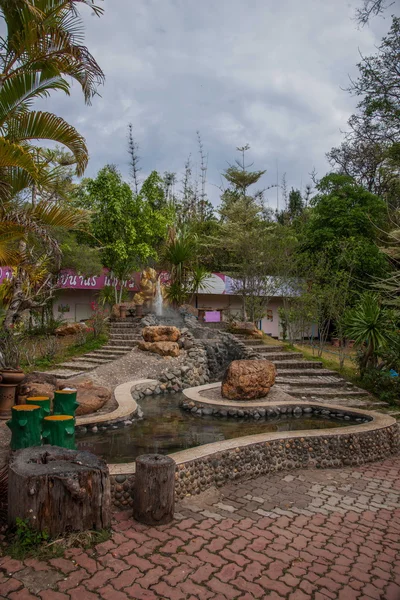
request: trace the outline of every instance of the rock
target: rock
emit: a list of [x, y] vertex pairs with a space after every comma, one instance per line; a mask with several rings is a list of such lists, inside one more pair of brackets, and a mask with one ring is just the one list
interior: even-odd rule
[[223, 397], [233, 400], [249, 400], [261, 398], [267, 395], [270, 389], [275, 384], [276, 370], [275, 365], [269, 361], [265, 360], [239, 360], [231, 362], [223, 377], [221, 392]]
[[93, 380], [87, 379], [89, 380], [80, 381], [68, 380], [68, 383], [64, 382], [61, 389], [68, 387], [69, 388], [77, 389], [77, 399], [79, 406], [76, 411], [76, 417], [93, 413], [99, 410], [111, 397], [111, 391], [105, 387], [94, 385]]
[[151, 326], [145, 327], [142, 331], [142, 336], [146, 342], [177, 342], [180, 337], [180, 332], [178, 328], [173, 326]]
[[258, 329], [252, 322], [232, 322], [234, 323], [230, 326], [230, 330], [235, 334], [245, 334], [250, 335], [256, 337], [262, 337], [262, 331]]
[[32, 382], [32, 383], [25, 387], [24, 396], [31, 397], [47, 396], [52, 400], [54, 396], [54, 392], [57, 388], [55, 386], [48, 383], [36, 383]]
[[145, 351], [149, 351], [157, 354], [161, 356], [168, 356], [175, 357], [179, 356], [180, 352], [178, 344], [175, 342], [153, 342], [141, 341], [138, 345], [138, 349]]
[[68, 335], [73, 335], [79, 333], [79, 332], [88, 330], [87, 324], [83, 323], [68, 323], [59, 327], [55, 330], [55, 335], [60, 337]]

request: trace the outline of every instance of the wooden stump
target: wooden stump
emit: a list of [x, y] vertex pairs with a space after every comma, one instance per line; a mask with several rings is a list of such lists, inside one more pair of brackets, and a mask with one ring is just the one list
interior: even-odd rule
[[45, 417], [43, 421], [43, 443], [64, 448], [68, 448], [74, 450], [76, 449], [75, 442], [75, 418], [69, 415], [54, 415]]
[[133, 515], [136, 520], [147, 525], [161, 525], [169, 523], [173, 520], [174, 510], [175, 486], [175, 473], [176, 465], [173, 459], [167, 456], [155, 454], [139, 456], [136, 460], [136, 471], [134, 489], [134, 494]]
[[6, 423], [12, 432], [11, 445], [11, 450], [16, 450], [41, 445], [41, 433], [42, 429], [41, 424], [42, 420], [41, 415], [41, 410], [40, 406], [32, 404], [28, 404], [26, 405], [17, 405], [12, 407], [11, 412], [11, 420]]
[[76, 400], [77, 396], [77, 390], [59, 390], [54, 392], [53, 411], [53, 415], [66, 415], [75, 416], [75, 410], [79, 405]]
[[101, 459], [88, 452], [80, 452], [49, 445], [38, 448], [29, 448], [16, 452], [11, 458], [9, 469], [8, 500], [8, 524], [14, 526], [18, 517], [28, 521], [30, 527], [42, 531], [47, 531], [51, 537], [72, 531], [99, 530], [110, 528], [111, 519], [111, 496], [109, 474], [107, 464]]

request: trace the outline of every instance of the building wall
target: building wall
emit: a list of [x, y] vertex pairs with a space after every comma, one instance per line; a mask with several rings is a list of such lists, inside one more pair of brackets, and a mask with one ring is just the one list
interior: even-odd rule
[[[83, 290], [65, 289], [59, 292], [53, 306], [53, 313], [56, 318], [62, 318], [67, 321], [78, 322], [81, 320], [90, 318], [92, 312], [91, 307], [91, 303], [95, 301], [97, 292], [93, 290]], [[62, 307], [69, 307], [68, 312], [62, 312], [58, 309]]]
[[[62, 289], [58, 294], [57, 298], [54, 303], [53, 313], [56, 318], [62, 318], [67, 321], [76, 322], [90, 318], [92, 312], [91, 307], [91, 303], [96, 301], [98, 291], [90, 290]], [[242, 319], [242, 301], [241, 297], [227, 294], [200, 294], [192, 302], [193, 306], [215, 313], [209, 319], [226, 321], [230, 318]], [[281, 337], [281, 331], [279, 320], [278, 310], [282, 303], [281, 298], [277, 298], [270, 301], [268, 308], [268, 312], [267, 316], [263, 318], [259, 326], [266, 333], [273, 336]], [[61, 306], [69, 307], [68, 312], [62, 312], [58, 310]], [[220, 313], [222, 319], [214, 312], [219, 309], [223, 309]]]

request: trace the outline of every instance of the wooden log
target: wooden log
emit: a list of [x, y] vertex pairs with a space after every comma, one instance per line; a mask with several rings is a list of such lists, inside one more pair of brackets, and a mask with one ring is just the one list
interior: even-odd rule
[[69, 415], [55, 415], [51, 416], [46, 416], [43, 421], [43, 430], [42, 435], [43, 439], [43, 443], [64, 448], [68, 448], [74, 450], [76, 449], [75, 442], [75, 418]]
[[29, 448], [16, 452], [11, 458], [9, 469], [8, 498], [8, 524], [14, 526], [18, 517], [28, 521], [30, 527], [40, 531], [46, 531], [52, 537], [71, 531], [97, 530], [108, 529], [111, 523], [111, 496], [109, 474], [107, 464], [101, 459], [90, 453], [71, 450], [48, 445], [37, 448]]
[[16, 450], [41, 445], [41, 433], [42, 429], [41, 424], [41, 410], [40, 406], [31, 404], [13, 406], [11, 410], [11, 420], [7, 421], [7, 425], [10, 429], [12, 433], [11, 444], [11, 449]]
[[76, 400], [77, 396], [77, 390], [58, 390], [54, 392], [53, 409], [53, 415], [66, 415], [75, 416], [75, 410], [79, 405]]
[[133, 510], [133, 515], [136, 520], [147, 525], [160, 525], [170, 523], [173, 519], [174, 512], [175, 486], [175, 475], [176, 465], [173, 459], [167, 456], [156, 454], [140, 455], [136, 460], [136, 470], [134, 487]]

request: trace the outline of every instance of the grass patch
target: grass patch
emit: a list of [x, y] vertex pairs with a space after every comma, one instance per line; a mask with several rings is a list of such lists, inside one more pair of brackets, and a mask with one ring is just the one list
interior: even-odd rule
[[70, 548], [81, 548], [86, 550], [109, 539], [113, 533], [109, 530], [89, 531], [69, 534], [51, 540], [46, 532], [38, 532], [30, 528], [28, 522], [23, 520], [19, 519], [15, 530], [6, 541], [2, 548], [1, 554], [19, 560], [23, 560], [27, 558], [35, 558], [39, 560], [46, 560], [63, 556], [64, 552]]
[[31, 364], [21, 363], [21, 366], [25, 373], [37, 370], [45, 370], [50, 369], [55, 366], [72, 358], [78, 357], [85, 354], [100, 348], [108, 341], [108, 334], [102, 334], [95, 338], [96, 337], [91, 336], [83, 343], [76, 343], [64, 348], [52, 358], [44, 357], [35, 359]]

